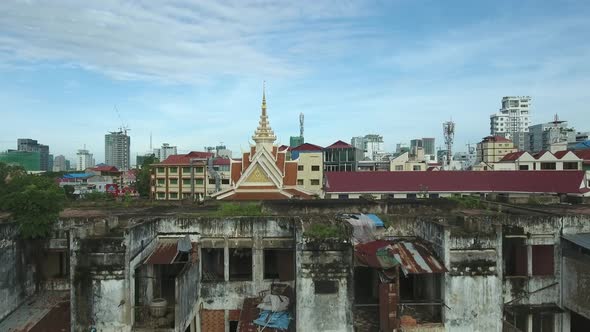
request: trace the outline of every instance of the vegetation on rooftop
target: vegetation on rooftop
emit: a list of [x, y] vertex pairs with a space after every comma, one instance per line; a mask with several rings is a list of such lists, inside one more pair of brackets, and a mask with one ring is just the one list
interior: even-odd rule
[[457, 203], [458, 207], [468, 209], [485, 209], [486, 205], [479, 198], [471, 196], [464, 196], [462, 197], [451, 197], [445, 198], [448, 200]]
[[322, 223], [312, 223], [308, 228], [304, 230], [304, 237], [314, 240], [338, 239], [342, 239], [347, 237], [346, 231], [344, 227], [339, 225]]
[[217, 211], [213, 212], [213, 215], [221, 217], [230, 216], [261, 216], [262, 214], [261, 204], [259, 203], [248, 202], [240, 203], [226, 202], [222, 202], [219, 206]]

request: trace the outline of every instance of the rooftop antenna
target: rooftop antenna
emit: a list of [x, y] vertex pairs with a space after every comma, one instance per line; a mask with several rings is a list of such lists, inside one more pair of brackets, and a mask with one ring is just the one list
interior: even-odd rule
[[451, 120], [443, 123], [443, 131], [444, 139], [447, 151], [446, 150], [447, 158], [447, 167], [448, 165], [449, 167], [452, 156], [452, 146], [454, 141], [455, 127], [455, 123]]
[[301, 112], [299, 117], [300, 127], [300, 137], [303, 138], [304, 136], [304, 114], [302, 113]]

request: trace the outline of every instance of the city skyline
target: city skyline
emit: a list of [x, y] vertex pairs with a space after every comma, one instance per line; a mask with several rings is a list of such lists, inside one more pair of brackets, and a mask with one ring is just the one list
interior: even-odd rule
[[[590, 98], [587, 94], [590, 48], [584, 40], [590, 28], [586, 3], [573, 1], [556, 4], [497, 2], [486, 4], [465, 2], [417, 4], [412, 3], [340, 2], [323, 1], [303, 4], [250, 5], [222, 3], [134, 5], [111, 2], [95, 8], [56, 1], [42, 4], [8, 1], [0, 3], [4, 15], [0, 19], [0, 97], [4, 102], [1, 114], [4, 124], [0, 137], [0, 150], [15, 149], [17, 138], [32, 138], [50, 146], [50, 153], [74, 160], [75, 152], [84, 146], [103, 163], [104, 135], [126, 124], [131, 128], [131, 157], [148, 152], [151, 132], [154, 147], [166, 142], [179, 147], [179, 153], [222, 143], [235, 152], [246, 149], [258, 119], [263, 80], [267, 81], [268, 117], [280, 143], [288, 145], [290, 136], [298, 135], [298, 113], [305, 113], [306, 142], [326, 146], [340, 139], [371, 133], [383, 135], [386, 151], [393, 151], [396, 143], [419, 137], [434, 137], [439, 146], [442, 141], [442, 123], [452, 117], [457, 125], [454, 151], [466, 151], [465, 144], [478, 142], [489, 133], [490, 115], [497, 113], [503, 96], [524, 95], [532, 96], [532, 124], [550, 122], [555, 113], [580, 132], [590, 129], [584, 117]], [[66, 18], [71, 11], [79, 12], [75, 19], [54, 21], [53, 17]]]

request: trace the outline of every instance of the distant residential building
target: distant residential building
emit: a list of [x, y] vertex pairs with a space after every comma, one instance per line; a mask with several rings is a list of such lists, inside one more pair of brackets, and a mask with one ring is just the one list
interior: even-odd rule
[[545, 150], [550, 150], [550, 146], [557, 143], [572, 143], [576, 141], [576, 131], [572, 128], [568, 128], [568, 124], [567, 121], [560, 121], [556, 116], [554, 121], [535, 125], [529, 127], [529, 131], [527, 137], [528, 141], [525, 150], [529, 152], [537, 152]]
[[422, 141], [425, 155], [435, 155], [435, 138], [422, 138]]
[[300, 136], [291, 136], [290, 138], [290, 142], [289, 146], [292, 147], [296, 147], [301, 145], [304, 144], [304, 137]]
[[213, 157], [213, 153], [203, 152], [192, 152], [185, 155], [173, 155], [164, 160], [152, 165], [152, 197], [157, 200], [174, 200], [189, 199], [198, 200], [206, 195], [208, 183], [207, 178], [207, 160]]
[[225, 145], [219, 145], [212, 147], [214, 146], [205, 147], [205, 150], [210, 153], [213, 153], [214, 157], [225, 158], [232, 158], [232, 151], [228, 149]]
[[128, 136], [126, 131], [120, 131], [116, 132], [111, 132], [105, 135], [105, 164], [110, 166], [114, 166], [121, 170], [128, 170], [130, 167], [130, 137]]
[[408, 144], [406, 143], [397, 143], [395, 153], [399, 155], [405, 152], [409, 152], [410, 150], [410, 148]]
[[353, 137], [351, 140], [351, 145], [357, 149], [363, 151], [363, 159], [368, 160], [378, 160], [385, 154], [383, 136], [376, 134], [370, 134], [363, 136]]
[[56, 172], [61, 172], [66, 171], [68, 170], [65, 156], [61, 155], [59, 155], [54, 158], [53, 167], [53, 171]]
[[67, 159], [66, 159], [65, 163], [66, 167], [66, 171], [67, 169], [68, 171], [72, 169], [71, 165], [71, 161]]
[[476, 150], [477, 152], [477, 156], [476, 163], [495, 163], [501, 160], [504, 156], [517, 150], [514, 146], [513, 142], [510, 140], [501, 136], [486, 136], [479, 144], [478, 142]]
[[29, 139], [27, 138], [17, 139], [17, 151], [35, 152], [39, 152], [40, 156], [39, 162], [40, 162], [38, 170], [42, 171], [46, 171], [51, 170], [47, 167], [49, 167], [49, 146], [41, 144], [39, 144], [37, 140]]
[[328, 172], [337, 171], [341, 172], [344, 171], [348, 172], [352, 171], [356, 171], [358, 161], [363, 159], [364, 154], [362, 150], [356, 148], [350, 144], [349, 144], [340, 140], [325, 148], [324, 149], [324, 171]]
[[323, 171], [324, 173], [323, 160], [323, 148], [313, 144], [305, 143], [291, 149], [291, 159], [297, 161], [297, 187], [311, 193], [319, 195], [322, 191]]
[[93, 154], [89, 153], [89, 151], [85, 149], [79, 149], [77, 153], [77, 161], [76, 170], [78, 171], [82, 171], [88, 168], [91, 168], [95, 166], [95, 161], [93, 157]]
[[177, 155], [177, 146], [171, 146], [167, 143], [163, 143], [161, 148], [157, 148], [153, 150], [154, 155], [158, 160], [162, 161], [166, 159], [170, 156], [173, 155]]
[[41, 171], [40, 167], [41, 163], [40, 158], [41, 153], [37, 151], [33, 152], [28, 151], [8, 150], [8, 151], [0, 153], [0, 162], [10, 165], [15, 165], [22, 166], [26, 171], [33, 172]]
[[[412, 155], [408, 152], [405, 152], [397, 157], [390, 161], [390, 171], [427, 171], [428, 165], [424, 160], [424, 159], [414, 155]], [[422, 148], [416, 148], [417, 151], [422, 151]]]
[[53, 154], [49, 154], [48, 157], [48, 164], [47, 169], [48, 171], [52, 171], [53, 170], [54, 158]]
[[525, 150], [526, 146], [527, 133], [531, 122], [531, 115], [530, 111], [531, 107], [531, 97], [527, 96], [511, 96], [502, 98], [502, 107], [499, 112], [490, 116], [490, 132], [491, 136], [501, 136], [512, 140], [516, 148], [520, 150]]

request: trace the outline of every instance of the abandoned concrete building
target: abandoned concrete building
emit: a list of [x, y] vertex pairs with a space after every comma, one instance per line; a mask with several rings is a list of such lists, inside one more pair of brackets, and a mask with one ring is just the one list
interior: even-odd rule
[[64, 211], [53, 238], [44, 243], [37, 264], [31, 260], [13, 222], [0, 222], [0, 331], [263, 331], [587, 331], [590, 324], [590, 208], [585, 205], [528, 207], [486, 202], [476, 209], [464, 207], [454, 201], [445, 199], [397, 200], [386, 201], [348, 200], [324, 201], [278, 201], [261, 203], [261, 215], [216, 217], [197, 207], [172, 206], [158, 210], [146, 209]]

